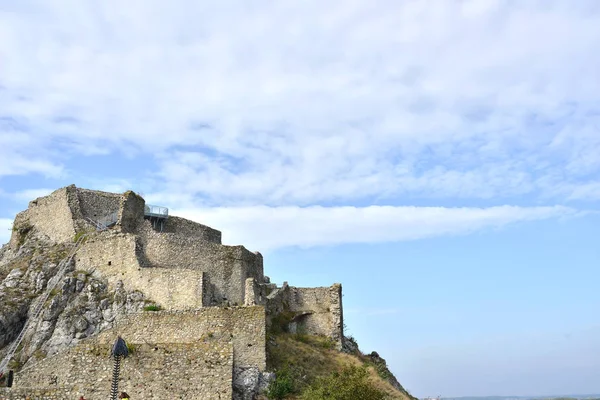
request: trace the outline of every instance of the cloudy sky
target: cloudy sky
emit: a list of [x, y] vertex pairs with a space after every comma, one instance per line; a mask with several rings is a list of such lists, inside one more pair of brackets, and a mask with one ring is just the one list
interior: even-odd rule
[[67, 184], [112, 191], [136, 190], [149, 202], [170, 207], [172, 213], [222, 229], [226, 244], [242, 244], [265, 255], [265, 269], [275, 282], [313, 286], [343, 283], [347, 332], [357, 338], [364, 351], [378, 350], [407, 389], [416, 395], [533, 395], [600, 392], [600, 291], [600, 215], [600, 1], [381, 0], [279, 1], [54, 1], [0, 0], [0, 242], [7, 242], [12, 219], [32, 199]]

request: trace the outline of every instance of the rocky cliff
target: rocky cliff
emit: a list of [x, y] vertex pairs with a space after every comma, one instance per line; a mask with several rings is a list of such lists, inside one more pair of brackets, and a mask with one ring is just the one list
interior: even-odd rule
[[141, 310], [148, 302], [143, 293], [136, 291], [127, 291], [117, 284], [114, 290], [109, 290], [106, 284], [87, 273], [75, 270], [73, 262], [67, 267], [66, 272], [62, 277], [56, 276], [59, 261], [64, 258], [73, 245], [69, 244], [56, 244], [31, 232], [24, 237], [21, 246], [15, 251], [5, 244], [0, 251], [0, 339], [1, 357], [5, 355], [7, 345], [15, 339], [23, 327], [27, 319], [31, 317], [32, 305], [44, 292], [51, 281], [60, 279], [52, 291], [43, 311], [36, 320], [29, 322], [32, 326], [28, 331], [17, 354], [11, 362], [11, 368], [20, 369], [37, 360], [59, 352], [77, 343], [87, 337], [95, 335], [107, 327], [117, 316]]
[[[126, 362], [121, 378], [123, 386], [144, 398], [165, 398], [253, 400], [265, 393], [272, 398], [295, 398], [318, 392], [330, 383], [360, 385], [375, 396], [367, 399], [411, 399], [376, 352], [364, 355], [352, 339], [344, 338], [341, 283], [319, 288], [277, 287], [264, 275], [262, 254], [249, 252], [242, 246], [222, 245], [220, 231], [176, 217], [155, 221], [153, 214], [147, 215], [144, 199], [130, 191], [122, 195], [81, 189], [71, 185], [29, 203], [29, 208], [16, 216], [10, 243], [0, 250], [0, 371], [16, 371], [14, 388], [0, 388], [0, 398], [54, 400], [83, 395], [90, 400], [105, 398], [111, 379], [111, 360], [107, 356], [113, 339], [122, 335], [135, 352]], [[355, 381], [339, 381], [339, 375], [349, 365], [352, 369]]]

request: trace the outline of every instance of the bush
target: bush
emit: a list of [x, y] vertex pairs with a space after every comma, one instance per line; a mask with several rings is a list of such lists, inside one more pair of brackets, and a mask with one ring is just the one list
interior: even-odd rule
[[128, 350], [128, 354], [131, 355], [135, 353], [136, 352], [136, 348], [134, 344], [132, 343], [127, 343], [126, 341], [126, 346]]
[[357, 399], [366, 400], [381, 400], [386, 398], [386, 393], [375, 387], [373, 383], [369, 380], [369, 373], [365, 367], [347, 366], [340, 372], [335, 372], [324, 378], [317, 379], [314, 383], [305, 390], [301, 398], [304, 400], [353, 400]]
[[271, 320], [270, 332], [275, 335], [283, 334], [288, 332], [289, 323], [294, 319], [295, 313], [288, 311], [284, 311], [274, 316]]
[[143, 308], [144, 311], [160, 311], [161, 309], [162, 308], [158, 305], [152, 304], [153, 305], [148, 305]]
[[294, 390], [293, 379], [288, 369], [283, 369], [276, 373], [276, 379], [269, 384], [267, 391], [267, 395], [268, 399], [274, 399], [279, 400], [283, 399]]
[[76, 233], [73, 238], [72, 241], [75, 243], [80, 240], [83, 236], [87, 234], [88, 233], [84, 231], [80, 231]]

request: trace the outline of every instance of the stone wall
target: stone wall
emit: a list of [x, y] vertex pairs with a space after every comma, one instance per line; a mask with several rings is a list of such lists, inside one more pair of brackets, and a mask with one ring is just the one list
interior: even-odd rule
[[[121, 362], [119, 390], [128, 392], [134, 399], [170, 399], [174, 398], [197, 399], [232, 399], [233, 349], [231, 343], [214, 338], [209, 338], [205, 341], [186, 343], [127, 342], [133, 343], [134, 349], [133, 353]], [[53, 396], [59, 394], [65, 397], [45, 397], [51, 399], [74, 399], [83, 394], [87, 400], [99, 400], [108, 398], [111, 384], [113, 361], [109, 356], [112, 343], [101, 343], [94, 339], [90, 339], [58, 355], [47, 358], [15, 375], [13, 398], [17, 399], [14, 394], [34, 392], [30, 388], [41, 387], [40, 393], [46, 392]]]
[[[278, 288], [276, 285], [271, 283], [260, 283], [254, 278], [247, 278], [245, 284], [245, 294], [244, 305], [249, 306], [257, 305], [261, 305], [266, 306], [268, 299], [268, 295]], [[265, 281], [269, 278], [265, 277]]]
[[76, 265], [76, 269], [81, 269], [90, 272], [97, 270], [101, 272], [102, 276], [110, 280], [115, 277], [120, 278], [131, 272], [136, 271], [141, 268], [141, 264], [139, 255], [142, 251], [140, 248], [141, 244], [135, 235], [127, 234], [121, 234], [110, 231], [108, 231], [89, 238], [86, 243], [82, 245], [75, 257]]
[[289, 329], [293, 332], [303, 332], [309, 334], [328, 336], [336, 343], [337, 348], [341, 349], [343, 338], [342, 284], [335, 284], [330, 287], [306, 288], [291, 287], [284, 283], [283, 287], [278, 289], [268, 296], [267, 307], [269, 315], [274, 316], [284, 311], [292, 312], [295, 316], [290, 323]]
[[10, 243], [12, 248], [17, 248], [21, 238], [20, 233], [30, 227], [35, 227], [35, 231], [40, 234], [49, 237], [52, 241], [59, 242], [71, 241], [76, 233], [74, 220], [74, 216], [71, 210], [71, 206], [74, 202], [79, 209], [74, 186], [70, 186], [65, 188], [59, 189], [47, 196], [39, 198], [30, 202], [28, 209], [18, 214], [15, 219], [13, 232]]
[[201, 308], [203, 304], [204, 273], [201, 271], [185, 269], [143, 268], [140, 259], [142, 251], [139, 238], [130, 234], [122, 234], [106, 232], [90, 239], [81, 247], [75, 259], [76, 263], [76, 269], [92, 273], [96, 277], [107, 281], [109, 286], [112, 290], [118, 281], [122, 282], [126, 290], [138, 290], [165, 309], [180, 310]]
[[100, 333], [97, 338], [99, 343], [109, 344], [113, 342], [118, 334], [127, 341], [133, 343], [194, 343], [209, 338], [218, 340], [231, 341], [233, 345], [234, 363], [236, 367], [256, 366], [262, 371], [266, 366], [265, 308], [258, 307], [209, 307], [194, 311], [187, 311], [169, 312], [165, 311], [130, 314], [125, 318], [116, 322], [115, 328]]
[[80, 209], [83, 218], [89, 218], [97, 220], [119, 210], [121, 203], [122, 196], [118, 194], [99, 191], [77, 188], [76, 191]]
[[168, 233], [175, 233], [187, 237], [191, 237], [210, 242], [218, 244], [221, 244], [221, 239], [222, 235], [220, 231], [198, 223], [182, 218], [174, 216], [170, 216], [167, 220], [163, 228], [163, 232]]
[[143, 223], [144, 222], [145, 206], [145, 202], [143, 198], [131, 191], [128, 191], [123, 194], [119, 209], [117, 225], [120, 227], [121, 232], [128, 233], [136, 233]]
[[146, 228], [142, 235], [144, 243], [145, 256], [149, 266], [165, 268], [176, 268], [193, 269], [205, 272], [208, 280], [212, 286], [212, 291], [214, 295], [212, 303], [217, 304], [228, 303], [232, 305], [240, 305], [244, 303], [245, 282], [247, 278], [252, 277], [261, 283], [264, 279], [262, 254], [250, 252], [242, 246], [227, 246], [170, 233], [158, 233]]
[[70, 388], [18, 388], [14, 387], [12, 388], [0, 388], [0, 399], [5, 400], [24, 400], [28, 399], [33, 400], [54, 400], [77, 399], [84, 393], [77, 392]]

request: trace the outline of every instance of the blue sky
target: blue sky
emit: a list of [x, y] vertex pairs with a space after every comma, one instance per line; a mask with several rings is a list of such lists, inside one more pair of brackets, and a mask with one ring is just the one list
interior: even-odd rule
[[275, 282], [309, 286], [343, 283], [348, 332], [357, 338], [364, 351], [378, 350], [404, 385], [415, 395], [531, 395], [600, 392], [600, 295], [597, 284], [600, 280], [600, 4], [595, 1], [357, 1], [247, 2], [69, 1], [41, 2], [0, 0], [0, 241], [7, 242], [12, 218], [32, 199], [67, 184], [112, 191], [136, 190], [151, 203], [168, 206], [173, 213], [221, 229], [226, 244], [242, 244], [265, 255], [265, 269]]

